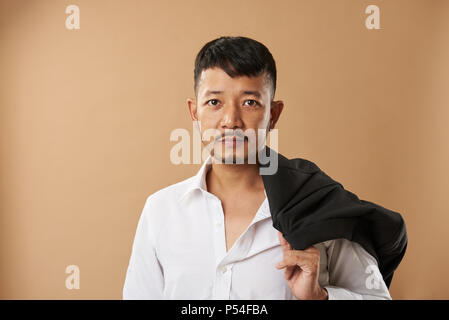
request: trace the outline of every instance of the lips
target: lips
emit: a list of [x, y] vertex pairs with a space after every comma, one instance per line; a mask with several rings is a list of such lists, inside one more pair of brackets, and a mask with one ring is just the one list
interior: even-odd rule
[[244, 141], [244, 139], [239, 137], [231, 136], [233, 137], [226, 137], [220, 140], [223, 142], [227, 142], [240, 141]]
[[233, 145], [244, 142], [244, 139], [239, 137], [232, 136], [228, 136], [223, 138], [219, 141], [226, 145]]

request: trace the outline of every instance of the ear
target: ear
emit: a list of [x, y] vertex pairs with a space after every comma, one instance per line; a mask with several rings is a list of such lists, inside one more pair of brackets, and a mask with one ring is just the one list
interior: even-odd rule
[[273, 101], [270, 110], [270, 129], [273, 129], [278, 120], [283, 109], [284, 105], [283, 101], [279, 100], [280, 101]]
[[189, 113], [191, 117], [192, 121], [198, 120], [197, 115], [197, 106], [196, 99], [192, 98], [187, 98], [186, 100], [188, 107]]

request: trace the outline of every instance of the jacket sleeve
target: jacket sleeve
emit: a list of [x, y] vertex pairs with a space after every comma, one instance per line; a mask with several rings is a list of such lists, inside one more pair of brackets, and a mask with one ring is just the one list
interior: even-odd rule
[[329, 285], [323, 286], [328, 292], [328, 300], [392, 300], [389, 291], [378, 268], [377, 260], [372, 256], [357, 243], [344, 239], [337, 239], [329, 242], [330, 244], [327, 249], [328, 261]]
[[132, 251], [127, 270], [126, 277], [123, 289], [123, 300], [132, 299], [163, 299], [163, 287], [164, 281], [162, 268], [158, 260], [156, 253], [154, 227], [150, 220], [153, 209], [150, 204], [151, 195], [147, 200], [139, 220], [132, 248]]

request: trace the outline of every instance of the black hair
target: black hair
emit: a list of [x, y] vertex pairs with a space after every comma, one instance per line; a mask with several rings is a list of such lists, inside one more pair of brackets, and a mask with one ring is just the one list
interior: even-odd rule
[[276, 87], [276, 67], [274, 59], [272, 55], [266, 46], [259, 42], [250, 38], [239, 36], [240, 37], [223, 36], [205, 44], [196, 56], [194, 72], [194, 87], [195, 95], [197, 95], [198, 83], [203, 70], [214, 67], [218, 67], [222, 69], [231, 77], [246, 75], [247, 76], [258, 76], [266, 72], [267, 79], [271, 84], [271, 99], [274, 98]]

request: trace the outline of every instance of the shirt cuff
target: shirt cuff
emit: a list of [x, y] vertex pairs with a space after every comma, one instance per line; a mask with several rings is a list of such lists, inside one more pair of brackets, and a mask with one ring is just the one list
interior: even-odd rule
[[363, 300], [363, 296], [361, 295], [346, 289], [334, 286], [324, 286], [323, 288], [327, 290], [328, 294], [328, 300]]

